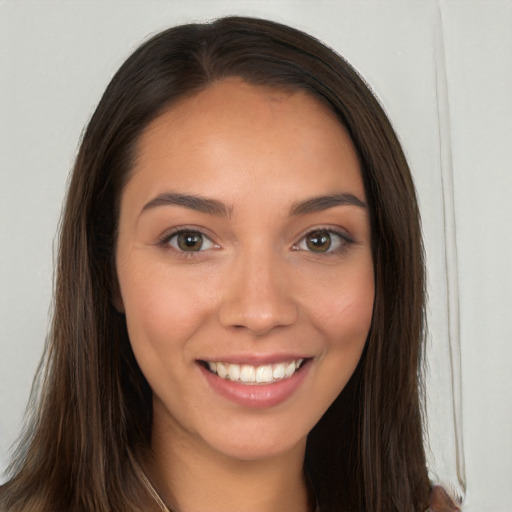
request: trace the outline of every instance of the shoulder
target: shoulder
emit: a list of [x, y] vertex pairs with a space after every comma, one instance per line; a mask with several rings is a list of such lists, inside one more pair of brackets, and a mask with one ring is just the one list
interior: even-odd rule
[[461, 511], [460, 505], [456, 504], [445, 489], [438, 485], [432, 487], [430, 498], [430, 503], [429, 508], [427, 512], [457, 512]]

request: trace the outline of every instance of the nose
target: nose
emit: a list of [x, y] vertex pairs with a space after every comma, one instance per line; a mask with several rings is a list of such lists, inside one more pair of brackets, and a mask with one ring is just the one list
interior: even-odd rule
[[222, 291], [222, 301], [219, 312], [219, 321], [225, 327], [234, 327], [246, 330], [255, 336], [262, 336], [279, 327], [291, 326], [298, 319], [298, 306], [293, 297], [293, 284], [283, 265], [287, 265], [271, 254], [263, 254], [261, 250], [237, 257], [230, 269]]

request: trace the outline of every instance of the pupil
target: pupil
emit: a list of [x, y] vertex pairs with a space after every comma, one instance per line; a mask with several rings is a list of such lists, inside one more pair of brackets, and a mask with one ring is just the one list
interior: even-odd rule
[[329, 234], [324, 232], [313, 233], [307, 240], [307, 245], [310, 250], [314, 252], [326, 252], [330, 248], [331, 242], [331, 238]]
[[200, 233], [190, 232], [183, 232], [178, 235], [178, 245], [181, 250], [188, 251], [197, 251], [201, 248], [202, 244], [202, 237]]

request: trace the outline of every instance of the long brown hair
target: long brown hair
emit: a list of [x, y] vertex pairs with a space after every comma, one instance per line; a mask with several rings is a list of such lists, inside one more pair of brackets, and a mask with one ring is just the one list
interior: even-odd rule
[[359, 154], [371, 219], [373, 256], [376, 288], [373, 319], [364, 354], [351, 381], [309, 435], [304, 468], [314, 488], [322, 511], [423, 512], [428, 506], [429, 485], [424, 454], [420, 395], [424, 309], [424, 268], [418, 209], [410, 172], [399, 143], [385, 113], [363, 80], [344, 59], [310, 36], [289, 27], [265, 20], [229, 17], [209, 23], [180, 26], [162, 32], [143, 44], [128, 58], [109, 84], [86, 129], [71, 179], [61, 225], [53, 321], [32, 398], [32, 413], [10, 469], [11, 479], [0, 490], [1, 508], [11, 511], [112, 511], [149, 510], [150, 500], [137, 471], [136, 460], [149, 450], [152, 411], [151, 391], [134, 358], [127, 335], [124, 317], [112, 306], [117, 290], [114, 256], [120, 196], [134, 163], [136, 142], [146, 126], [173, 103], [227, 77], [236, 76], [256, 85], [305, 90], [327, 104], [346, 128]]

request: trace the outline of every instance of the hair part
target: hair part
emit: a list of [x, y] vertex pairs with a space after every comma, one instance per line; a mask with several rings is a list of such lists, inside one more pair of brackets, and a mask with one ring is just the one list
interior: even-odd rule
[[53, 321], [30, 407], [34, 409], [10, 470], [11, 480], [0, 488], [0, 509], [12, 511], [87, 511], [148, 510], [152, 503], [134, 464], [149, 453], [152, 414], [151, 391], [136, 362], [129, 343], [124, 316], [113, 306], [119, 293], [114, 260], [120, 197], [135, 162], [137, 141], [145, 128], [170, 106], [228, 77], [239, 77], [251, 84], [306, 91], [328, 105], [348, 132], [360, 158], [367, 201], [370, 211], [376, 292], [373, 319], [364, 353], [354, 376], [308, 437], [305, 467], [315, 489], [322, 512], [360, 511], [424, 511], [428, 505], [429, 484], [424, 452], [420, 393], [424, 312], [424, 270], [419, 213], [409, 168], [396, 136], [384, 112], [366, 84], [345, 60], [309, 35], [277, 23], [258, 19], [228, 17], [206, 24], [185, 25], [166, 30], [144, 43], [128, 58], [111, 81], [86, 129], [73, 172], [61, 223]]

